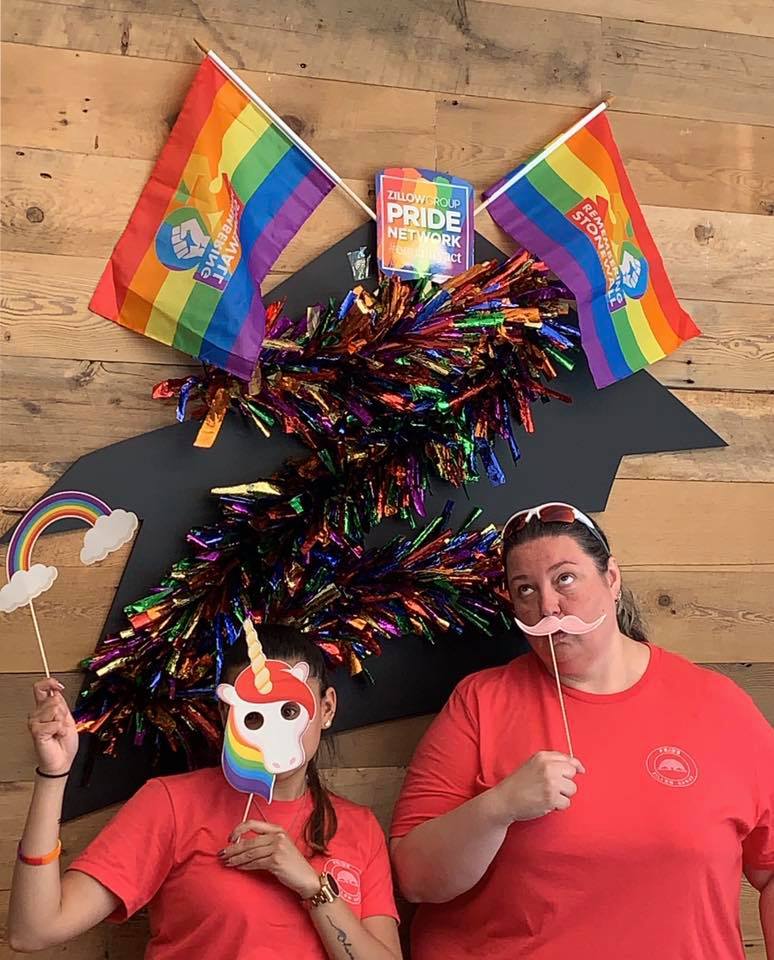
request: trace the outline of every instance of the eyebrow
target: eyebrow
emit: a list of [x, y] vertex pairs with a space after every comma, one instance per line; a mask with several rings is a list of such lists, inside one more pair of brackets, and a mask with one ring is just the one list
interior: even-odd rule
[[[552, 571], [563, 565], [577, 565], [576, 562], [569, 560], [562, 560], [550, 566], [547, 570]], [[530, 578], [525, 574], [516, 574], [510, 578], [509, 582], [513, 582], [517, 580], [526, 580]]]

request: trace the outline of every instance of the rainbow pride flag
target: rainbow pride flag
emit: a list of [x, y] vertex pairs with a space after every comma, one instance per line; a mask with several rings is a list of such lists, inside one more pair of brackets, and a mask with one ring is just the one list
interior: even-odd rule
[[199, 69], [177, 120], [126, 227], [113, 252], [89, 305], [93, 312], [248, 380], [252, 376], [264, 335], [264, 309], [259, 286], [283, 249], [335, 184], [207, 57]]
[[[488, 209], [500, 227], [544, 261], [573, 292], [577, 301], [582, 342], [596, 386], [604, 387], [674, 352], [680, 345], [701, 332], [679, 304], [630, 183], [606, 116], [601, 113], [489, 204]], [[511, 178], [513, 172], [486, 191], [490, 195]]]

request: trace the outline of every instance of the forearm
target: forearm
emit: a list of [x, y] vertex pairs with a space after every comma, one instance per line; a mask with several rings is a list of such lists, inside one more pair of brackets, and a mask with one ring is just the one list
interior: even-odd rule
[[401, 890], [408, 900], [415, 902], [447, 902], [471, 889], [483, 876], [501, 847], [511, 820], [499, 802], [496, 787], [472, 799], [449, 813], [420, 825], [393, 845], [394, 862]]
[[764, 939], [768, 960], [774, 960], [774, 877], [772, 877], [760, 893], [759, 910]]
[[[38, 949], [46, 945], [40, 939], [40, 932], [54, 930], [61, 907], [61, 880], [59, 858], [45, 865], [35, 866], [25, 864], [16, 858], [9, 908], [9, 936], [12, 944], [25, 949]], [[59, 826], [66, 778], [52, 780], [37, 779], [24, 831], [21, 840], [21, 852], [28, 857], [41, 857], [54, 850], [59, 840]]]
[[342, 900], [338, 899], [330, 904], [324, 904], [310, 911], [310, 916], [324, 946], [329, 960], [399, 960], [399, 953], [394, 952], [367, 930], [362, 923]]

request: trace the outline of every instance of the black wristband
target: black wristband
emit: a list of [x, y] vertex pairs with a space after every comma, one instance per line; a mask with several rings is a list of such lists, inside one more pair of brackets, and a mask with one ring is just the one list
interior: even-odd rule
[[69, 776], [71, 770], [58, 774], [52, 774], [41, 771], [39, 767], [35, 767], [35, 773], [39, 776], [48, 779], [57, 779]]

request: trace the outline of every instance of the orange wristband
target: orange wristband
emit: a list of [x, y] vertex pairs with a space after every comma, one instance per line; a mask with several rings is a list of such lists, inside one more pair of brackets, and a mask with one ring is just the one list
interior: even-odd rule
[[18, 859], [24, 864], [32, 866], [37, 866], [46, 865], [55, 861], [60, 857], [62, 849], [61, 839], [58, 840], [56, 848], [48, 854], [37, 857], [24, 855], [21, 850], [21, 840], [17, 850]]

